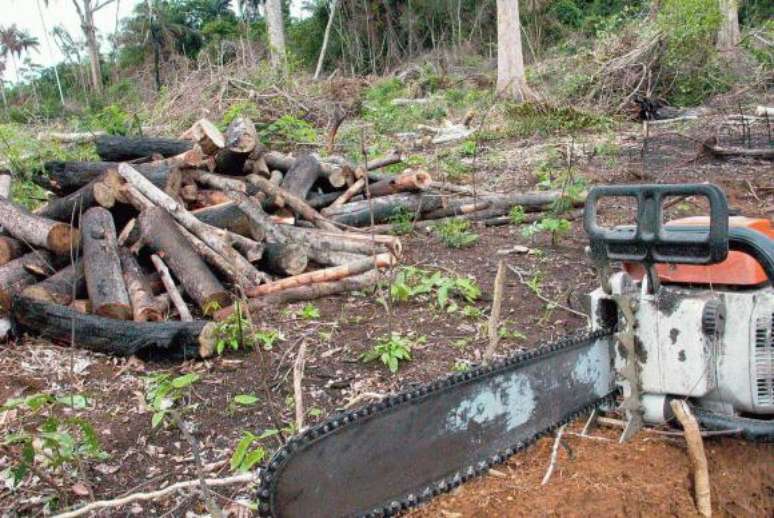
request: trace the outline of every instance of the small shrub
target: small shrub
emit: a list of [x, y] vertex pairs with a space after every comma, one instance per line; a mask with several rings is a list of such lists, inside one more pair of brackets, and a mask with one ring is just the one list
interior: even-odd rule
[[259, 130], [259, 137], [264, 144], [270, 145], [279, 143], [280, 144], [291, 145], [309, 143], [314, 143], [317, 139], [317, 133], [315, 129], [309, 122], [297, 118], [291, 115], [283, 115], [283, 116]]
[[361, 355], [361, 361], [367, 363], [378, 360], [389, 368], [390, 372], [394, 374], [398, 371], [400, 362], [411, 360], [411, 350], [414, 343], [409, 337], [396, 333], [379, 337], [374, 347]]
[[238, 101], [229, 106], [223, 114], [222, 119], [221, 129], [225, 129], [230, 124], [238, 117], [243, 116], [248, 118], [254, 121], [258, 119], [260, 115], [257, 105], [251, 101]]
[[393, 215], [389, 218], [389, 222], [391, 225], [391, 232], [395, 235], [403, 235], [411, 233], [413, 229], [413, 214], [404, 207], [399, 207], [394, 210]]
[[512, 207], [509, 213], [509, 220], [515, 225], [523, 224], [526, 219], [526, 214], [523, 206], [517, 205]]
[[448, 277], [439, 272], [430, 272], [413, 267], [405, 267], [400, 270], [390, 288], [390, 297], [397, 302], [403, 302], [427, 295], [435, 295], [436, 304], [439, 308], [448, 312], [455, 312], [459, 307], [453, 299], [460, 298], [469, 303], [473, 302], [479, 298], [481, 293], [480, 288], [474, 280], [466, 277]]
[[265, 449], [259, 445], [253, 446], [254, 444], [262, 441], [267, 438], [278, 434], [277, 429], [270, 429], [265, 431], [261, 435], [256, 435], [248, 431], [244, 431], [240, 439], [235, 447], [230, 460], [230, 467], [232, 471], [239, 472], [246, 472], [252, 469], [263, 460], [267, 453]]
[[555, 134], [566, 134], [588, 129], [606, 129], [613, 123], [609, 118], [581, 111], [569, 106], [558, 107], [549, 104], [533, 102], [529, 103], [511, 104], [506, 109], [506, 115], [509, 120], [509, 126], [515, 136], [526, 137], [536, 134], [544, 135]]
[[171, 410], [187, 393], [189, 388], [200, 379], [196, 373], [190, 373], [173, 378], [169, 373], [159, 373], [153, 374], [144, 378], [146, 384], [145, 391], [145, 396], [146, 400], [150, 405], [153, 411], [151, 422], [152, 428], [156, 428], [165, 421], [167, 415]]
[[471, 225], [469, 221], [461, 219], [447, 219], [442, 222], [435, 225], [434, 229], [439, 238], [450, 248], [463, 248], [472, 246], [478, 242], [479, 238], [478, 234], [469, 231]]
[[300, 317], [306, 320], [314, 320], [320, 318], [320, 311], [315, 305], [311, 303], [307, 303], [302, 309], [299, 313]]

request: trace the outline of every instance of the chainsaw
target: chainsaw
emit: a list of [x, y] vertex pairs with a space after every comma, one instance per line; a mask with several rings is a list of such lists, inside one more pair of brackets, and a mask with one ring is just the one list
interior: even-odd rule
[[[672, 421], [670, 399], [688, 399], [699, 422], [707, 429], [734, 430], [751, 440], [770, 441], [774, 438], [774, 249], [774, 228], [769, 220], [730, 217], [724, 193], [714, 185], [670, 185], [600, 186], [589, 191], [584, 212], [584, 226], [590, 241], [588, 253], [600, 278], [600, 287], [589, 294], [590, 330], [394, 395], [354, 411], [338, 413], [288, 441], [272, 458], [261, 474], [258, 511], [265, 516], [285, 517], [392, 516], [448, 491], [481, 474], [566, 423], [602, 408], [616, 408], [626, 416], [621, 442], [629, 439], [645, 424], [664, 424]], [[635, 225], [606, 227], [597, 220], [599, 201], [610, 197], [637, 202]], [[663, 222], [664, 200], [677, 197], [702, 197], [709, 203], [709, 216]]]

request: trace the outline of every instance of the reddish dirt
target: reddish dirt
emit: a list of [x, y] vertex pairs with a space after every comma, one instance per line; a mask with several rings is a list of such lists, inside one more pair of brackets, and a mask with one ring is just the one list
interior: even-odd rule
[[[30, 338], [0, 347], [0, 400], [45, 391], [87, 394], [94, 402], [88, 409], [74, 412], [94, 423], [110, 460], [85, 463], [81, 474], [73, 473], [62, 479], [67, 491], [77, 480], [88, 484], [96, 498], [113, 498], [132, 491], [153, 489], [196, 476], [190, 446], [174, 427], [151, 430], [151, 415], [143, 400], [143, 376], [164, 370], [177, 374], [196, 370], [202, 378], [192, 389], [186, 418], [193, 424], [208, 476], [228, 474], [227, 462], [243, 431], [259, 432], [273, 426], [272, 412], [284, 426], [293, 421], [291, 370], [299, 342], [307, 340], [307, 360], [303, 388], [309, 424], [367, 392], [384, 394], [449, 373], [458, 362], [477, 363], [486, 344], [484, 329], [486, 317], [475, 319], [439, 311], [430, 298], [391, 306], [389, 312], [378, 300], [378, 295], [351, 294], [314, 302], [322, 315], [311, 321], [298, 316], [303, 303], [267, 310], [256, 316], [260, 327], [280, 330], [285, 337], [267, 355], [271, 404], [265, 397], [260, 355], [255, 351], [233, 353], [207, 361], [178, 364], [111, 358]], [[496, 470], [504, 475], [479, 479], [415, 512], [418, 516], [625, 515], [693, 515], [688, 459], [680, 443], [644, 433], [628, 445], [566, 437], [574, 457], [561, 452], [557, 471], [547, 487], [539, 486], [548, 461], [551, 439], [544, 439]], [[581, 312], [584, 295], [598, 284], [583, 251], [587, 241], [577, 221], [555, 249], [545, 236], [524, 239], [518, 227], [475, 228], [481, 239], [475, 247], [450, 251], [433, 235], [421, 234], [405, 239], [403, 264], [474, 278], [482, 287], [482, 299], [473, 305], [485, 313], [489, 307], [493, 280], [500, 258], [523, 271], [526, 280], [540, 274], [542, 295]], [[774, 449], [731, 439], [715, 439], [707, 442], [715, 508], [720, 515], [771, 516], [774, 512]], [[650, 182], [712, 181], [724, 186], [733, 205], [749, 215], [771, 217], [774, 205], [774, 171], [769, 163], [746, 160], [691, 162], [691, 148], [664, 166], [650, 168]], [[561, 309], [549, 309], [514, 275], [508, 276], [501, 320], [513, 334], [500, 344], [501, 355], [557, 338], [585, 325], [585, 319]], [[643, 170], [638, 161], [639, 134], [633, 130], [616, 163], [598, 156], [583, 161], [578, 169], [592, 183], [634, 183]], [[426, 337], [395, 376], [378, 364], [362, 364], [358, 357], [372, 346], [376, 338], [392, 331]], [[0, 515], [35, 514], [53, 491], [39, 481], [29, 481], [16, 491], [0, 484]], [[187, 510], [204, 512], [197, 493], [184, 493], [151, 503], [142, 502], [119, 513], [184, 515]], [[536, 178], [517, 164], [508, 163], [489, 173], [486, 182], [504, 190], [533, 186]], [[216, 490], [218, 500], [225, 508], [254, 497], [253, 487], [235, 486]], [[230, 404], [236, 394], [255, 394], [260, 402], [251, 408], [235, 408]], [[691, 199], [672, 208], [671, 216], [693, 213], [699, 209]], [[19, 415], [0, 414], [0, 432], [15, 428]], [[528, 255], [510, 251], [518, 243], [542, 252]], [[10, 465], [13, 453], [0, 452], [0, 473]], [[89, 499], [69, 492], [69, 505]], [[613, 439], [615, 431], [599, 430], [596, 435]], [[500, 150], [518, 147], [520, 143], [498, 143]], [[271, 438], [263, 444], [271, 451], [278, 444]]]

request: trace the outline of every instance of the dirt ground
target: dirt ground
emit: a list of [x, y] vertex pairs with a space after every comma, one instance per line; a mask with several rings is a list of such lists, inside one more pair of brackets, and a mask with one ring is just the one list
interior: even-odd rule
[[[301, 303], [256, 314], [260, 328], [280, 330], [284, 339], [268, 353], [271, 403], [265, 399], [258, 351], [229, 354], [211, 360], [179, 364], [133, 359], [118, 359], [28, 338], [0, 347], [0, 401], [42, 391], [88, 394], [91, 407], [73, 412], [94, 422], [110, 459], [86, 465], [66, 480], [85, 484], [97, 500], [149, 490], [196, 477], [190, 446], [175, 428], [152, 430], [141, 378], [153, 372], [198, 372], [202, 379], [192, 389], [186, 418], [193, 426], [208, 476], [226, 476], [231, 451], [245, 429], [257, 433], [273, 426], [270, 407], [285, 424], [293, 422], [292, 365], [299, 343], [306, 341], [308, 349], [303, 389], [309, 424], [369, 393], [384, 394], [449, 373], [460, 362], [477, 363], [485, 346], [485, 321], [498, 262], [501, 258], [524, 273], [525, 278], [542, 277], [541, 292], [548, 299], [582, 312], [584, 294], [594, 289], [597, 280], [584, 255], [586, 239], [577, 220], [570, 235], [553, 248], [546, 237], [524, 238], [517, 226], [477, 228], [479, 243], [467, 249], [449, 250], [434, 235], [421, 232], [405, 238], [403, 264], [475, 278], [484, 294], [475, 305], [485, 314], [481, 319], [438, 311], [430, 300], [384, 306], [378, 299], [386, 294], [354, 294], [315, 301], [321, 316], [310, 321], [300, 316]], [[541, 516], [545, 515], [688, 516], [694, 514], [688, 459], [681, 441], [643, 432], [631, 444], [617, 445], [613, 429], [596, 430], [597, 441], [568, 435], [550, 484], [540, 487], [553, 439], [544, 439], [489, 474], [411, 513], [417, 516]], [[774, 170], [771, 163], [742, 159], [723, 161], [696, 157], [695, 141], [656, 131], [644, 156], [639, 125], [618, 134], [619, 151], [615, 159], [587, 154], [579, 158], [578, 173], [593, 183], [711, 181], [724, 187], [733, 206], [750, 216], [774, 216]], [[774, 449], [727, 438], [707, 441], [714, 508], [720, 516], [774, 516]], [[514, 275], [508, 276], [501, 320], [512, 333], [500, 343], [500, 355], [555, 339], [585, 325], [585, 318], [559, 308], [551, 309]], [[543, 142], [498, 142], [496, 151], [502, 156], [496, 167], [481, 169], [478, 180], [487, 188], [514, 190], [535, 186], [535, 178], [524, 160], [546, 146]], [[380, 336], [392, 331], [427, 337], [395, 375], [375, 363], [365, 365], [357, 359]], [[36, 478], [16, 490], [0, 484], [0, 515], [38, 515], [52, 489]], [[177, 516], [205, 511], [198, 494], [190, 491], [151, 503], [145, 502], [100, 514], [106, 516], [131, 514]], [[216, 488], [219, 503], [231, 511], [255, 497], [251, 487]], [[238, 394], [256, 394], [260, 403], [248, 408], [237, 408], [230, 402]], [[688, 199], [670, 209], [673, 216], [699, 211]], [[17, 416], [11, 411], [0, 415], [0, 430], [12, 429]], [[67, 487], [69, 505], [90, 499]], [[0, 453], [0, 472], [9, 466], [11, 456]], [[525, 254], [513, 251], [518, 244], [540, 252]], [[558, 139], [556, 149], [563, 150], [568, 139]], [[278, 445], [269, 438], [264, 445], [271, 450]]]

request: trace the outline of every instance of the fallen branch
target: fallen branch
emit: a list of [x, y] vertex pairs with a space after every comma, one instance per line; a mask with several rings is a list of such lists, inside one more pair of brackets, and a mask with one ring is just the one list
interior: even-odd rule
[[281, 187], [275, 185], [268, 179], [255, 175], [247, 175], [247, 181], [259, 188], [270, 197], [281, 197], [289, 207], [295, 211], [305, 219], [311, 222], [319, 228], [326, 230], [330, 230], [337, 231], [338, 227], [326, 219], [318, 212], [306, 203], [306, 201]]
[[[590, 320], [588, 315], [564, 305], [558, 303], [549, 299], [531, 288], [530, 289], [539, 299], [553, 307], [559, 308], [563, 310], [586, 319], [587, 321]], [[521, 271], [512, 266], [508, 265], [508, 268], [517, 275], [521, 284], [529, 288], [529, 284], [525, 280]]]
[[561, 439], [565, 429], [566, 424], [558, 428], [552, 450], [550, 458], [550, 463], [544, 476], [541, 482], [541, 486], [545, 486], [549, 481], [555, 469], [556, 462], [557, 460], [559, 447], [561, 443]]
[[166, 290], [173, 304], [179, 313], [181, 321], [193, 321], [193, 318], [179, 291], [177, 289], [167, 267], [159, 256], [154, 253], [151, 257], [151, 261], [159, 274]]
[[711, 499], [711, 494], [707, 461], [698, 423], [686, 401], [675, 399], [670, 402], [671, 407], [677, 419], [683, 427], [689, 455], [694, 472], [694, 490], [697, 510], [701, 516], [708, 517], [712, 516]]
[[[122, 507], [133, 502], [153, 500], [163, 497], [181, 490], [195, 487], [200, 484], [200, 479], [177, 482], [165, 488], [156, 491], [136, 493], [112, 500], [103, 500], [92, 502], [81, 508], [71, 511], [55, 515], [54, 518], [74, 518], [88, 514], [102, 509]], [[245, 473], [223, 478], [215, 478], [205, 479], [204, 482], [208, 487], [219, 487], [236, 484], [255, 482], [258, 478], [259, 472], [253, 473]]]

